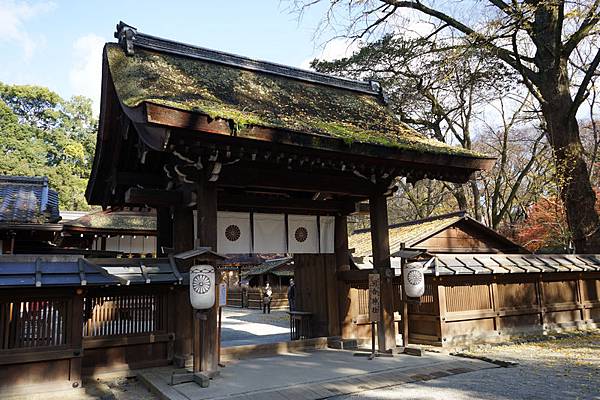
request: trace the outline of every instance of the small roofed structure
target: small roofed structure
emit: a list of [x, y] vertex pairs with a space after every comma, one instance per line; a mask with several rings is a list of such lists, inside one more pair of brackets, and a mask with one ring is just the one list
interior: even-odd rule
[[248, 270], [241, 275], [243, 280], [247, 280], [250, 287], [263, 287], [267, 282], [271, 285], [280, 287], [289, 285], [289, 280], [294, 277], [294, 264], [293, 257], [285, 257], [281, 258], [266, 260], [261, 264]]
[[[469, 216], [464, 210], [419, 220], [389, 225], [389, 234], [390, 252], [392, 257], [399, 257], [403, 246], [407, 249], [423, 249], [432, 254], [453, 253], [529, 253], [526, 249], [478, 221]], [[358, 259], [372, 255], [372, 247], [369, 229], [361, 229], [353, 232], [349, 237], [349, 247], [353, 256]]]
[[98, 251], [108, 251], [128, 257], [156, 257], [157, 253], [156, 242], [156, 213], [154, 209], [143, 208], [113, 208], [105, 210], [93, 211], [78, 218], [63, 223], [63, 234], [58, 244], [62, 247], [67, 248], [86, 249]]
[[62, 229], [59, 220], [58, 195], [56, 191], [49, 188], [48, 177], [7, 176], [0, 176], [0, 254], [26, 253], [35, 248], [45, 247], [49, 248]]

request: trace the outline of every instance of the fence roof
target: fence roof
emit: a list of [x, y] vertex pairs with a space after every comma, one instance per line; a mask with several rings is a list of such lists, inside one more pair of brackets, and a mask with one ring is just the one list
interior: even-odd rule
[[600, 255], [580, 254], [571, 255], [565, 254], [528, 255], [518, 254], [453, 254], [451, 255], [437, 255], [426, 272], [430, 274], [443, 275], [507, 274], [512, 273], [541, 273], [564, 272], [589, 272], [600, 271]]
[[85, 259], [78, 256], [3, 256], [0, 260], [0, 288], [21, 287], [54, 287], [77, 286], [114, 286], [136, 284], [182, 284], [188, 279], [185, 274], [180, 273], [175, 263], [167, 259]]

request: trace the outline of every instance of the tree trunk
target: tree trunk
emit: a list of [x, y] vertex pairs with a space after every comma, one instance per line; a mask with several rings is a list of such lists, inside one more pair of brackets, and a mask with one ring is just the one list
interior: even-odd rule
[[565, 207], [567, 221], [572, 235], [575, 248], [578, 253], [596, 253], [600, 251], [600, 221], [595, 208], [596, 196], [592, 188], [579, 134], [579, 126], [575, 117], [571, 112], [572, 100], [567, 88], [558, 95], [544, 97], [552, 100], [542, 105], [542, 111], [546, 121], [549, 138], [556, 161], [556, 176], [561, 198]]

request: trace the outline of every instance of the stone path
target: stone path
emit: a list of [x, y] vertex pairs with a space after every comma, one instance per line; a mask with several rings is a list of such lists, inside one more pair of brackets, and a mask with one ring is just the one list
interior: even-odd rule
[[283, 311], [273, 311], [269, 314], [263, 314], [261, 310], [255, 310], [226, 307], [223, 310], [223, 318], [221, 336], [221, 342], [223, 347], [227, 347], [281, 342], [290, 340], [289, 325], [289, 316]]
[[319, 350], [313, 352], [288, 354], [240, 361], [221, 370], [221, 376], [211, 381], [209, 388], [203, 389], [193, 383], [187, 383], [170, 386], [168, 380], [173, 370], [164, 368], [143, 371], [139, 378], [152, 386], [154, 391], [162, 398], [171, 400], [232, 399], [316, 400], [354, 393], [406, 383], [437, 378], [497, 367], [493, 364], [439, 354], [428, 353], [422, 357], [402, 355], [371, 360], [361, 356], [354, 356], [351, 351]]

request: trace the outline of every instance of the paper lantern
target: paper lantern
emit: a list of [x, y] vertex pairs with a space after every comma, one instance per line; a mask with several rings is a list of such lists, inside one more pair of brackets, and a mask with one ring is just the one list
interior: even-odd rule
[[425, 280], [424, 271], [425, 269], [421, 263], [407, 263], [404, 268], [402, 272], [403, 276], [404, 288], [405, 292], [408, 297], [420, 297], [424, 294], [425, 288]]
[[190, 299], [192, 307], [199, 310], [206, 310], [212, 308], [215, 303], [215, 271], [213, 266], [209, 265], [194, 265], [190, 270]]

